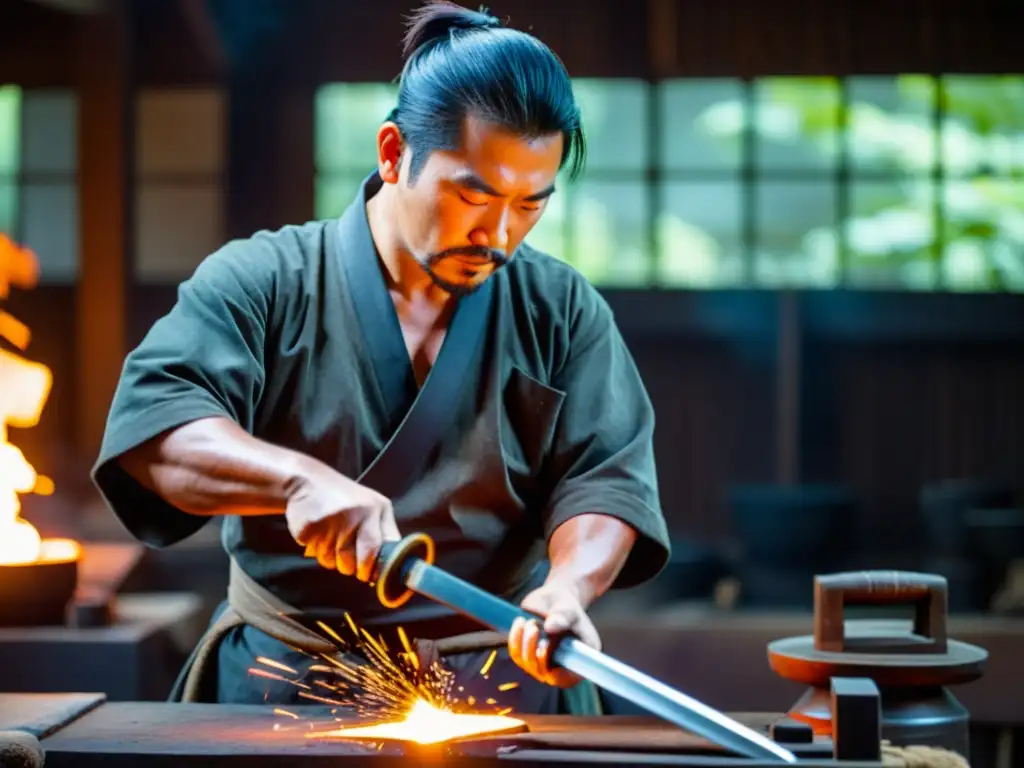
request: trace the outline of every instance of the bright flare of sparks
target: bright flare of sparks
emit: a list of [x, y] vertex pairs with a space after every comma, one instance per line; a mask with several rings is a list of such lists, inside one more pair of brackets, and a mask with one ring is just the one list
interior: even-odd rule
[[479, 735], [491, 735], [504, 732], [520, 731], [526, 727], [522, 720], [502, 715], [488, 715], [456, 713], [438, 708], [423, 700], [415, 701], [408, 713], [400, 720], [364, 726], [356, 726], [329, 731], [307, 734], [307, 738], [336, 738], [375, 741], [382, 740], [397, 740], [422, 744], [434, 744]]
[[[43, 541], [35, 527], [20, 517], [21, 507], [19, 494], [34, 493], [48, 495], [53, 492], [52, 480], [39, 476], [20, 450], [7, 441], [7, 427], [31, 428], [37, 425], [52, 385], [52, 373], [46, 366], [27, 360], [0, 347], [0, 565], [24, 565], [43, 560], [64, 560], [78, 558], [78, 547], [75, 542], [64, 540]], [[0, 298], [5, 298], [10, 284], [33, 288], [37, 279], [38, 265], [33, 253], [16, 245], [0, 232]], [[27, 347], [30, 337], [28, 328], [8, 314], [0, 311], [0, 334], [8, 343], [21, 350]]]
[[[375, 637], [360, 627], [346, 614], [343, 628], [350, 639], [345, 639], [329, 626], [318, 622], [319, 630], [336, 645], [339, 653], [316, 656], [323, 662], [311, 665], [305, 674], [279, 661], [262, 657], [257, 658], [258, 666], [248, 670], [252, 676], [293, 685], [300, 699], [334, 707], [329, 728], [315, 728], [313, 720], [305, 720], [310, 729], [307, 738], [342, 739], [377, 742], [396, 740], [427, 745], [472, 736], [515, 732], [527, 729], [524, 722], [510, 716], [512, 707], [500, 708], [497, 698], [486, 698], [490, 712], [475, 711], [476, 699], [470, 695], [462, 706], [455, 694], [463, 691], [462, 685], [455, 689], [455, 675], [437, 661], [425, 670], [403, 628], [398, 629], [399, 649], [389, 649], [382, 637]], [[491, 652], [477, 674], [486, 681], [494, 663], [497, 652]], [[291, 711], [277, 707], [274, 713], [292, 721], [306, 719]], [[519, 687], [517, 682], [496, 685], [497, 691], [505, 692]], [[289, 729], [277, 722], [274, 730]]]

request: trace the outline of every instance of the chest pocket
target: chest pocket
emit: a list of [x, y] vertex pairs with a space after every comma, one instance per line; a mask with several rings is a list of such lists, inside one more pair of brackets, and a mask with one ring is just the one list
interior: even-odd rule
[[553, 447], [557, 424], [567, 393], [544, 384], [518, 368], [513, 367], [503, 390], [503, 403], [501, 445], [509, 480], [520, 495], [533, 500], [546, 495], [545, 480], [543, 473], [546, 461]]

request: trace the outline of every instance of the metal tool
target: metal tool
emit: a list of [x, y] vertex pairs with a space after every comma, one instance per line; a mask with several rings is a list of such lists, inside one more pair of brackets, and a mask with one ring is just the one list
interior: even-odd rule
[[[764, 735], [732, 719], [720, 712], [605, 654], [568, 635], [558, 640], [551, 657], [554, 663], [678, 726], [748, 758], [796, 763], [796, 756]], [[425, 534], [415, 533], [397, 542], [386, 543], [381, 550], [375, 579], [377, 595], [383, 605], [392, 608], [401, 606], [416, 593], [445, 605], [498, 632], [508, 632], [517, 618], [535, 619], [533, 615], [434, 566], [435, 550], [433, 540]]]

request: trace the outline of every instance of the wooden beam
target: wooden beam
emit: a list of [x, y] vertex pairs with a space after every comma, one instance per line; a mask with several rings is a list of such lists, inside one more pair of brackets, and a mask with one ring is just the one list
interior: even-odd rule
[[679, 15], [678, 0], [648, 0], [648, 48], [650, 55], [650, 66], [654, 77], [665, 78], [673, 76], [678, 71], [678, 53]]
[[76, 412], [76, 445], [81, 456], [91, 458], [98, 453], [112, 396], [117, 383], [126, 351], [127, 296], [130, 282], [133, 227], [134, 102], [129, 8], [127, 0], [117, 0], [108, 13], [81, 18], [77, 45], [78, 65], [79, 116], [78, 129], [80, 261], [75, 324], [77, 369]]
[[205, 0], [178, 0], [178, 7], [191, 33], [198, 48], [202, 53], [213, 70], [219, 73], [224, 73], [229, 64], [227, 53], [208, 8]]

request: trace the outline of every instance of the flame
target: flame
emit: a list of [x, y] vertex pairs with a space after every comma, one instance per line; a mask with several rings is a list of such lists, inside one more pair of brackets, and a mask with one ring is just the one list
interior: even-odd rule
[[520, 731], [526, 728], [524, 721], [505, 715], [466, 714], [450, 712], [421, 699], [414, 702], [403, 719], [364, 726], [356, 726], [307, 734], [307, 738], [349, 739], [364, 740], [396, 740], [426, 745], [439, 743], [468, 737]]
[[[18, 495], [33, 492], [46, 495], [53, 492], [53, 483], [47, 478], [39, 476], [20, 450], [7, 441], [7, 427], [31, 428], [37, 425], [52, 385], [52, 373], [47, 367], [0, 348], [0, 565], [20, 565], [34, 562], [45, 556], [67, 557], [72, 555], [67, 541], [43, 542], [35, 527], [20, 517], [21, 505]], [[34, 287], [38, 274], [38, 265], [34, 254], [29, 250], [20, 248], [0, 232], [0, 298], [6, 297], [9, 286]], [[16, 348], [24, 350], [30, 338], [29, 329], [8, 314], [0, 310], [0, 335]]]

